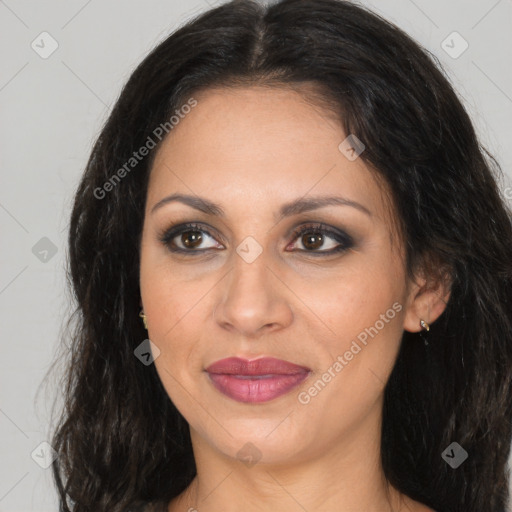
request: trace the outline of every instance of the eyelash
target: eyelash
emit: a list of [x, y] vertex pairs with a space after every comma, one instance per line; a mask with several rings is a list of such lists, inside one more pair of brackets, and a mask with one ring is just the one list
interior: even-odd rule
[[[293, 231], [292, 235], [294, 240], [307, 233], [311, 233], [315, 235], [322, 234], [334, 239], [340, 246], [326, 251], [304, 250], [300, 249], [299, 252], [304, 252], [316, 256], [331, 255], [348, 251], [354, 244], [353, 239], [347, 234], [342, 231], [333, 230], [322, 223], [308, 223], [300, 226]], [[186, 232], [198, 231], [206, 234], [212, 238], [216, 238], [203, 225], [192, 223], [187, 223], [169, 228], [158, 236], [159, 240], [163, 244], [173, 253], [192, 254], [201, 253], [212, 249], [185, 249], [174, 247], [173, 239]]]

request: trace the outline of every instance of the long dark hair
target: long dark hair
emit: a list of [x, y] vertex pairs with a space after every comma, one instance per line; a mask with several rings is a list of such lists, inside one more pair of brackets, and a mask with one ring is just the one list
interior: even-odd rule
[[[157, 127], [169, 129], [169, 120], [197, 91], [211, 87], [261, 84], [285, 88], [313, 84], [320, 100], [325, 101], [340, 119], [346, 134], [354, 134], [367, 146], [361, 157], [390, 188], [406, 249], [406, 268], [410, 278], [423, 267], [433, 281], [450, 280], [451, 294], [445, 311], [431, 327], [426, 345], [417, 333], [404, 332], [399, 355], [385, 390], [381, 456], [386, 479], [401, 492], [441, 512], [504, 512], [508, 497], [507, 462], [512, 434], [512, 217], [500, 188], [503, 174], [497, 161], [479, 144], [471, 120], [436, 58], [388, 21], [350, 2], [333, 0], [284, 0], [266, 7], [249, 0], [235, 0], [200, 15], [173, 33], [152, 51], [131, 75], [96, 141], [75, 196], [69, 230], [69, 277], [76, 306], [64, 334], [69, 346], [69, 365], [63, 381], [65, 404], [51, 443], [58, 455], [52, 467], [62, 511], [120, 512], [149, 503], [164, 507], [187, 487], [196, 474], [188, 424], [171, 402], [153, 366], [142, 365], [133, 351], [147, 337], [140, 318], [139, 255], [148, 176], [159, 141]], [[469, 454], [467, 460], [454, 470], [441, 455], [455, 441]], [[156, 147], [136, 164], [129, 158], [151, 138]]]

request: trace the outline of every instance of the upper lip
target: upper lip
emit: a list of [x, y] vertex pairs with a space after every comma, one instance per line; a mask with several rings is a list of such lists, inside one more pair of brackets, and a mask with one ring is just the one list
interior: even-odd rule
[[310, 372], [309, 368], [292, 363], [288, 361], [270, 357], [265, 357], [253, 360], [249, 360], [237, 357], [229, 357], [215, 362], [207, 367], [206, 371], [210, 373], [219, 374], [255, 376], [262, 375], [292, 375], [301, 373]]

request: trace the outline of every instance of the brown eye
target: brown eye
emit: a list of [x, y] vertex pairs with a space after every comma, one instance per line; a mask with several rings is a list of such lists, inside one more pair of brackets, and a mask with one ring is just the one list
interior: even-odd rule
[[[316, 256], [328, 255], [349, 250], [354, 244], [352, 237], [342, 231], [320, 224], [313, 224], [299, 227], [293, 234], [294, 243], [292, 249], [296, 249], [300, 252]], [[186, 224], [172, 227], [159, 236], [159, 240], [172, 252], [196, 255], [203, 253], [211, 249], [225, 249], [223, 245], [216, 240], [204, 226], [196, 224]], [[206, 245], [210, 239], [210, 245]]]
[[210, 249], [219, 249], [223, 247], [209, 232], [204, 226], [196, 224], [186, 224], [172, 227], [160, 235], [159, 240], [172, 252], [191, 253], [203, 253]]
[[306, 234], [302, 236], [302, 243], [307, 249], [314, 250], [321, 248], [321, 247], [324, 242], [324, 238], [321, 234], [317, 233], [313, 233], [315, 234]]
[[314, 256], [320, 256], [343, 252], [349, 250], [354, 244], [353, 239], [346, 233], [322, 224], [316, 224], [304, 225], [295, 230], [293, 234], [295, 242], [292, 248], [304, 253], [308, 253]]
[[195, 248], [200, 245], [203, 239], [200, 231], [184, 231], [181, 235], [181, 241], [183, 245], [188, 248]]

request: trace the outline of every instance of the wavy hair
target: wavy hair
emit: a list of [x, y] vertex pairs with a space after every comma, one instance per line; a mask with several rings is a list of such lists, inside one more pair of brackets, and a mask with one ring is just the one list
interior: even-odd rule
[[[250, 0], [235, 0], [196, 16], [171, 34], [145, 57], [129, 78], [98, 137], [76, 191], [69, 224], [67, 270], [74, 306], [63, 335], [68, 349], [62, 385], [64, 402], [51, 442], [58, 455], [52, 469], [62, 512], [119, 512], [149, 505], [165, 510], [169, 502], [189, 485], [196, 473], [188, 424], [170, 400], [153, 366], [142, 365], [133, 352], [147, 336], [140, 319], [139, 256], [148, 177], [159, 143], [127, 173], [119, 173], [133, 155], [196, 92], [217, 86], [261, 85], [286, 88], [314, 84], [318, 101], [325, 102], [340, 120], [346, 134], [354, 134], [367, 146], [361, 157], [389, 187], [406, 249], [406, 270], [411, 279], [420, 268], [434, 281], [449, 279], [452, 291], [443, 315], [431, 326], [427, 345], [416, 333], [404, 332], [396, 362], [384, 392], [381, 458], [386, 479], [401, 492], [441, 512], [504, 512], [508, 499], [508, 460], [512, 433], [512, 214], [504, 196], [503, 173], [496, 159], [480, 144], [469, 116], [437, 59], [393, 24], [361, 6], [342, 0], [283, 0], [267, 7]], [[467, 461], [453, 470], [440, 455], [454, 441], [468, 451]]]

